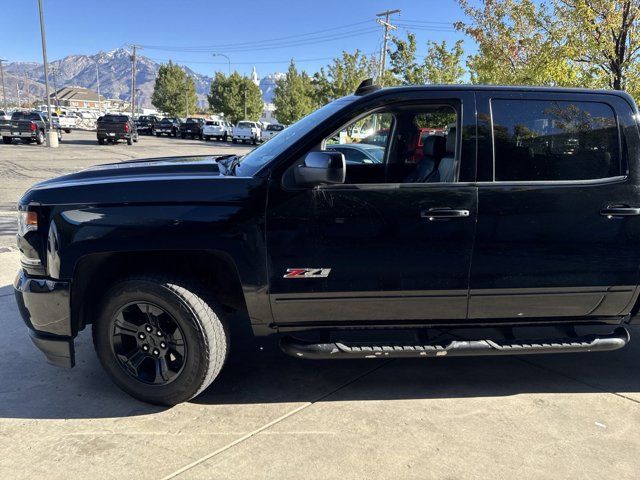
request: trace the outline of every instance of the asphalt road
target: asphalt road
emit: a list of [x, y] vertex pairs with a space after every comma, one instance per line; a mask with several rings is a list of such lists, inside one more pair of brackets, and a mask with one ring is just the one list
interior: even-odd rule
[[[634, 341], [624, 350], [607, 353], [548, 356], [372, 361], [303, 361], [284, 356], [270, 339], [259, 343], [241, 332], [234, 336], [230, 359], [218, 380], [195, 401], [172, 408], [153, 407], [132, 399], [112, 385], [100, 367], [92, 348], [89, 330], [82, 332], [77, 342], [78, 365], [70, 371], [47, 366], [41, 353], [32, 346], [17, 311], [10, 284], [19, 265], [16, 251], [0, 252], [0, 478], [23, 479], [115, 478], [296, 479], [421, 479], [512, 478], [569, 479], [637, 479], [640, 471], [640, 343]], [[139, 154], [143, 156], [206, 153], [230, 147], [178, 140], [143, 138], [139, 146], [98, 147], [87, 142], [70, 145], [74, 135], [55, 153], [45, 148], [0, 145], [0, 204], [11, 206], [31, 182], [91, 165]], [[11, 229], [0, 215], [0, 232]], [[640, 337], [640, 328], [634, 328], [631, 335]]]

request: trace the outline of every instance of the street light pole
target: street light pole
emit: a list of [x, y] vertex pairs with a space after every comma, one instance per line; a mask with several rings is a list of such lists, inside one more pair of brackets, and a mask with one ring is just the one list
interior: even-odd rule
[[54, 92], [55, 96], [56, 108], [59, 109], [59, 105], [57, 84], [56, 79], [57, 71], [56, 67], [52, 66], [51, 68], [53, 76]]
[[231, 65], [230, 58], [226, 55], [222, 53], [213, 53], [212, 56], [214, 57], [218, 56], [226, 58], [226, 59], [228, 63], [228, 72], [229, 76], [231, 74], [230, 69], [231, 71]]
[[99, 68], [98, 61], [94, 60], [96, 67], [96, 73], [97, 87], [98, 99], [99, 115], [102, 115], [101, 104], [100, 89]]
[[7, 110], [7, 106], [6, 93], [4, 77], [3, 65], [2, 64], [7, 60], [3, 59], [0, 59], [0, 74], [2, 82], [3, 93], [3, 97], [4, 109], [6, 115]]
[[44, 18], [42, 0], [38, 0], [39, 14], [43, 58], [45, 78], [45, 87], [47, 106], [49, 126], [47, 146], [55, 148], [58, 146], [58, 141], [57, 132], [54, 132], [51, 112], [50, 97], [48, 74], [48, 65], [46, 49], [46, 39]]

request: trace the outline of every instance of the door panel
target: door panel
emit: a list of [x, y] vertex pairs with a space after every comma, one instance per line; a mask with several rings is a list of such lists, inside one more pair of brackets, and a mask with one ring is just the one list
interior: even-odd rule
[[638, 218], [607, 218], [599, 213], [606, 204], [628, 202], [636, 193], [634, 188], [622, 182], [593, 185], [542, 186], [479, 186], [479, 213], [474, 256], [471, 272], [469, 318], [565, 317], [593, 315], [617, 315], [630, 299], [637, 281], [638, 259]]
[[[601, 211], [609, 206], [640, 207], [640, 193], [637, 186], [638, 131], [631, 108], [622, 98], [609, 95], [554, 94], [539, 92], [523, 97], [521, 93], [498, 92], [477, 94], [479, 124], [478, 171], [481, 182], [478, 191], [478, 221], [470, 279], [469, 319], [532, 319], [613, 316], [627, 314], [631, 307], [631, 300], [638, 281], [638, 268], [640, 264], [640, 216], [608, 215]], [[510, 99], [524, 98], [561, 103], [600, 102], [614, 107], [621, 134], [619, 142], [623, 169], [608, 179], [584, 180], [490, 182], [496, 162], [493, 155], [490, 100], [492, 95]], [[520, 127], [522, 143], [511, 150], [523, 162], [534, 161], [542, 156], [550, 160], [543, 170], [530, 169], [531, 175], [568, 175], [578, 165], [577, 175], [590, 173], [582, 160], [598, 154], [599, 142], [597, 135], [573, 134], [535, 137], [524, 125]], [[508, 137], [509, 131], [502, 128], [500, 142]], [[580, 118], [586, 126], [591, 119], [584, 116]], [[634, 159], [629, 169], [626, 159]]]
[[[386, 185], [326, 187], [301, 193], [299, 199], [290, 201], [301, 217], [305, 208], [309, 217], [300, 224], [300, 234], [289, 238], [284, 229], [291, 226], [270, 221], [269, 236], [272, 308], [277, 323], [333, 322], [440, 319], [466, 319], [469, 265], [476, 217], [476, 187], [461, 185], [396, 185]], [[326, 278], [283, 278], [287, 268], [315, 268], [332, 269]], [[441, 207], [469, 211], [468, 215], [457, 218], [430, 218], [422, 213]], [[269, 217], [283, 218], [279, 208], [272, 208]]]

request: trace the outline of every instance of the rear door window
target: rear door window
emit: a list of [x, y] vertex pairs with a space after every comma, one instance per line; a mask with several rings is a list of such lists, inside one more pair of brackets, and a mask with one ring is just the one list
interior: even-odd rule
[[505, 99], [492, 99], [491, 104], [494, 153], [494, 181], [558, 181], [600, 179], [622, 175], [619, 131], [614, 111], [608, 104], [596, 102], [556, 101]]

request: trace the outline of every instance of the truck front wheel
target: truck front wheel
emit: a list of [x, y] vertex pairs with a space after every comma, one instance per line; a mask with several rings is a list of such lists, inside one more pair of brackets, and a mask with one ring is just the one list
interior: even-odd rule
[[205, 299], [204, 289], [188, 281], [167, 277], [141, 276], [127, 279], [113, 286], [106, 295], [100, 313], [93, 326], [93, 341], [101, 363], [115, 384], [135, 398], [147, 402], [162, 405], [175, 405], [195, 397], [210, 385], [220, 372], [227, 356], [229, 345], [228, 330], [218, 314], [219, 308], [213, 301]]

